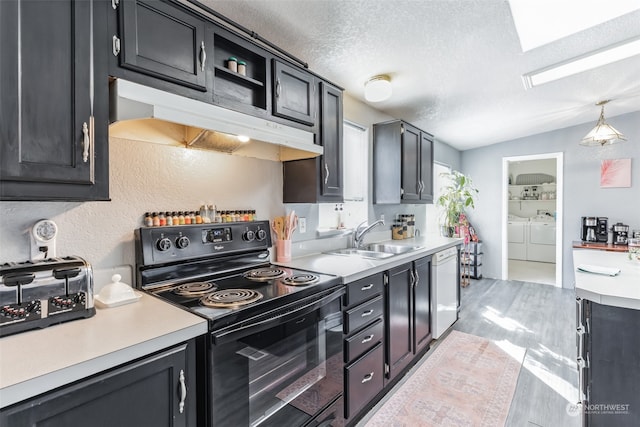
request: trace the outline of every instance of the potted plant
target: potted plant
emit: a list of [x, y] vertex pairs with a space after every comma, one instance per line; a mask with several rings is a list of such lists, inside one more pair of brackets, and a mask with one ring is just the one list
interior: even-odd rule
[[444, 237], [453, 237], [456, 233], [456, 228], [459, 223], [461, 213], [464, 213], [466, 208], [474, 208], [474, 198], [479, 191], [474, 187], [471, 179], [460, 172], [456, 171], [451, 171], [453, 172], [440, 174], [449, 182], [446, 186], [441, 189], [442, 193], [437, 200], [437, 205], [443, 209], [442, 214], [441, 230]]

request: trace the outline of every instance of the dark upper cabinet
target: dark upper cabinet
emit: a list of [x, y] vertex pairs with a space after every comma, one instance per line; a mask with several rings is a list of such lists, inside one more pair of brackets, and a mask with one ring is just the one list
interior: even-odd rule
[[196, 412], [195, 355], [192, 342], [165, 351], [96, 376], [39, 396], [0, 411], [0, 426], [64, 427], [78, 425], [89, 425], [99, 427], [121, 426], [126, 427], [153, 426], [162, 427], [197, 427]]
[[396, 120], [389, 122], [374, 124], [373, 143], [373, 201], [377, 204], [413, 203], [432, 203], [433, 199], [433, 139], [431, 135], [401, 120]]
[[416, 201], [420, 200], [421, 178], [420, 171], [421, 156], [420, 158], [421, 131], [413, 126], [403, 122], [401, 129], [401, 188], [401, 196], [402, 200], [410, 201]]
[[273, 63], [274, 74], [273, 89], [273, 115], [292, 120], [311, 126], [315, 126], [316, 122], [317, 101], [316, 96], [316, 80], [313, 75], [303, 70], [275, 59], [274, 58]]
[[188, 12], [180, 6], [169, 1], [149, 0], [122, 0], [119, 7], [120, 42], [119, 62], [122, 67], [201, 91], [206, 91], [206, 65], [208, 60], [205, 39], [205, 29], [206, 21]]
[[61, 0], [57, 1], [22, 1], [8, 0], [0, 2], [0, 44], [2, 48], [2, 61], [0, 65], [0, 115], [2, 122], [0, 129], [0, 198], [5, 200], [108, 200], [108, 89], [106, 49], [102, 49], [106, 41], [105, 2]]
[[317, 143], [323, 146], [324, 155], [311, 159], [289, 161], [284, 163], [284, 183], [283, 199], [284, 203], [342, 202], [344, 189], [343, 180], [343, 97], [342, 90], [324, 82], [320, 82], [320, 119]]
[[421, 132], [420, 157], [420, 177], [419, 181], [421, 185], [420, 192], [420, 200], [427, 203], [433, 203], [433, 136], [425, 132]]
[[342, 91], [324, 82], [320, 84], [320, 144], [324, 147], [324, 152], [321, 159], [322, 165], [321, 195], [325, 197], [330, 197], [342, 199], [343, 195], [343, 104]]

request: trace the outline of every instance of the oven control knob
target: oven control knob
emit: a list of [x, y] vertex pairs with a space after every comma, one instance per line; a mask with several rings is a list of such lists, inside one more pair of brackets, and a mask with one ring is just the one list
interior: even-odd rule
[[175, 243], [177, 248], [182, 249], [184, 249], [189, 246], [190, 242], [190, 241], [187, 236], [181, 236], [177, 238]]
[[256, 233], [256, 238], [258, 241], [262, 241], [266, 239], [267, 235], [266, 231], [262, 229], [258, 229]]
[[156, 245], [158, 250], [163, 252], [168, 250], [172, 247], [171, 240], [168, 238], [162, 238], [157, 241]]
[[243, 240], [250, 242], [254, 240], [255, 238], [255, 232], [251, 230], [246, 230], [248, 231], [244, 232], [242, 236]]

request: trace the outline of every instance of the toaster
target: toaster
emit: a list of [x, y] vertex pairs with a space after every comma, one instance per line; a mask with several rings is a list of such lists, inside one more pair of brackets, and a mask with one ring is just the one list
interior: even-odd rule
[[92, 317], [95, 313], [93, 289], [93, 277], [91, 265], [79, 256], [70, 256], [62, 258], [50, 258], [36, 261], [8, 262], [0, 265], [0, 337], [34, 329], [44, 328], [56, 324], [76, 319]]

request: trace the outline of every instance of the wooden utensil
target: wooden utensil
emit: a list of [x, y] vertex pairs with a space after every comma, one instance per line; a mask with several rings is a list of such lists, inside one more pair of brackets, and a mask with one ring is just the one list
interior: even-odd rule
[[274, 218], [273, 225], [274, 232], [276, 233], [276, 239], [280, 240], [286, 238], [284, 234], [284, 218], [280, 216]]

